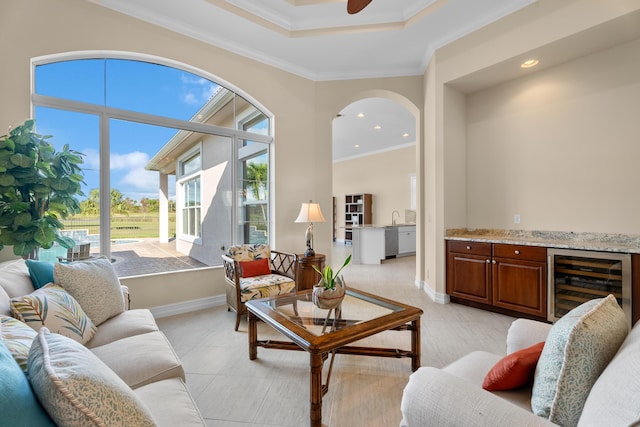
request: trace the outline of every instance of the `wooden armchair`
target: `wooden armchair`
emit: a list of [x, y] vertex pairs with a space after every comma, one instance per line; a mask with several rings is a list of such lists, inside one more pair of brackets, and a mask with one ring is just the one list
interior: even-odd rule
[[297, 259], [296, 254], [272, 250], [265, 244], [244, 244], [230, 247], [222, 258], [225, 271], [226, 291], [228, 310], [236, 312], [235, 330], [238, 330], [241, 316], [247, 312], [245, 302], [254, 299], [295, 292], [296, 288], [295, 275]]

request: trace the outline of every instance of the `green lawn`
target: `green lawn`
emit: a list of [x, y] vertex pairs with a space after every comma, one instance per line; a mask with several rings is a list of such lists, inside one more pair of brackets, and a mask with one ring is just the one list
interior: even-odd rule
[[[111, 239], [132, 238], [146, 238], [159, 237], [159, 214], [157, 213], [133, 213], [129, 215], [112, 216], [111, 221]], [[99, 234], [99, 217], [81, 216], [75, 216], [62, 221], [65, 225], [64, 230], [87, 229], [89, 234]], [[175, 213], [169, 213], [169, 236], [175, 236]]]

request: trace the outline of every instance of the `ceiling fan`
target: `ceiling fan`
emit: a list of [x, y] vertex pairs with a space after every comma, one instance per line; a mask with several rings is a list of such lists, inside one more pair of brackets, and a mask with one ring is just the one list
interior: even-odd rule
[[347, 6], [347, 10], [348, 14], [355, 14], [359, 12], [365, 8], [372, 0], [348, 0]]

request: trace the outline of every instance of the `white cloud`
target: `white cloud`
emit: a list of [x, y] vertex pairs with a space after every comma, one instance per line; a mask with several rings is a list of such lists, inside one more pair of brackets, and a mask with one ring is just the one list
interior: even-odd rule
[[187, 75], [182, 75], [181, 80], [183, 87], [183, 92], [181, 95], [181, 101], [189, 105], [203, 105], [211, 98], [218, 88], [218, 85], [206, 79]]

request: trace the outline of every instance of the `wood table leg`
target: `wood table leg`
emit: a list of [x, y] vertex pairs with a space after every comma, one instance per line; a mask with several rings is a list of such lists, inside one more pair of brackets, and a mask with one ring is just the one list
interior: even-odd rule
[[411, 356], [412, 364], [412, 371], [416, 371], [420, 367], [421, 363], [421, 354], [420, 331], [420, 317], [419, 317], [411, 322], [411, 342], [412, 358]]
[[248, 328], [249, 350], [249, 359], [254, 361], [257, 357], [257, 317], [250, 312], [248, 314]]
[[310, 353], [310, 427], [321, 427], [322, 423], [322, 406], [323, 386], [322, 381], [323, 357], [321, 353]]

